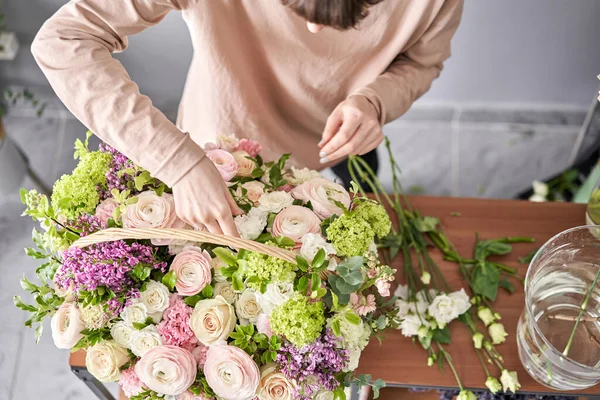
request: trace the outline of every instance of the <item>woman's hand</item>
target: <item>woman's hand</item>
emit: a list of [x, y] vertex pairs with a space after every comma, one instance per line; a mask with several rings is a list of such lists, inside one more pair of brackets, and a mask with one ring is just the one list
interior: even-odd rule
[[233, 215], [238, 215], [244, 213], [236, 204], [220, 174], [209, 158], [205, 157], [172, 188], [174, 197], [177, 215], [185, 222], [197, 228], [204, 226], [211, 233], [240, 237], [233, 220]]
[[379, 146], [383, 142], [384, 137], [376, 109], [367, 98], [361, 95], [354, 95], [339, 104], [328, 119], [326, 125], [320, 144], [319, 142], [321, 163], [327, 163], [345, 158], [350, 155], [363, 155]]

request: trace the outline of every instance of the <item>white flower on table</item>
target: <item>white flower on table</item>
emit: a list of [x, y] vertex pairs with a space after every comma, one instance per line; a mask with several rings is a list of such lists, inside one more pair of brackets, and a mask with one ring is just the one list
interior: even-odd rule
[[420, 328], [423, 324], [421, 319], [418, 315], [410, 314], [403, 318], [403, 320], [400, 324], [399, 327], [404, 337], [410, 337], [417, 336]]
[[500, 380], [502, 384], [504, 393], [509, 391], [515, 393], [521, 386], [518, 380], [518, 376], [516, 371], [509, 372], [508, 370], [504, 369], [502, 372]]
[[493, 324], [489, 326], [488, 331], [492, 340], [493, 345], [504, 343], [506, 339], [505, 339], [508, 334], [505, 330], [503, 324], [499, 323], [493, 323]]
[[452, 321], [467, 311], [471, 305], [467, 296], [463, 289], [462, 290], [448, 294], [441, 294], [435, 297], [428, 309], [429, 315], [435, 319], [439, 327], [443, 328]]

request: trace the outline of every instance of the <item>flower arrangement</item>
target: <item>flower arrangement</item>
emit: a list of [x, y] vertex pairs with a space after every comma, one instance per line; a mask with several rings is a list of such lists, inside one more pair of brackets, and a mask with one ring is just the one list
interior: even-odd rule
[[[104, 383], [117, 381], [127, 396], [134, 400], [177, 399], [345, 399], [344, 388], [355, 382], [372, 385], [376, 394], [384, 382], [354, 375], [360, 356], [370, 339], [389, 327], [396, 328], [400, 322], [394, 298], [388, 296], [396, 272], [380, 262], [374, 240], [386, 237], [391, 229], [390, 219], [380, 204], [323, 178], [318, 172], [286, 166], [287, 155], [274, 162], [265, 162], [260, 156], [260, 143], [227, 135], [205, 148], [207, 157], [215, 164], [244, 214], [234, 219], [242, 238], [296, 252], [296, 263], [256, 252], [174, 239], [120, 240], [81, 247], [70, 246], [80, 238], [108, 228], [162, 228], [193, 229], [177, 217], [170, 189], [117, 151], [103, 144], [98, 151], [89, 150], [87, 140], [77, 142], [75, 156], [80, 160], [74, 171], [56, 182], [51, 199], [34, 191], [22, 191], [27, 214], [39, 223], [42, 229], [32, 233], [36, 247], [25, 250], [31, 257], [46, 260], [37, 270], [38, 284], [24, 278], [21, 286], [35, 298], [32, 305], [15, 296], [15, 305], [31, 314], [25, 325], [35, 327], [37, 339], [42, 333], [44, 318], [50, 318], [54, 344], [61, 349], [86, 349], [86, 365], [91, 374]], [[432, 317], [453, 308], [451, 301], [468, 304], [463, 291], [430, 305]]]

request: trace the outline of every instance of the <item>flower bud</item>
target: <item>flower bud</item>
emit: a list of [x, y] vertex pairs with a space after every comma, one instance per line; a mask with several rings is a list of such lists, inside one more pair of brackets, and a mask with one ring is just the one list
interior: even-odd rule
[[480, 320], [484, 323], [486, 327], [493, 323], [495, 319], [494, 316], [489, 308], [485, 307], [480, 307], [477, 314]]
[[483, 344], [484, 336], [481, 332], [475, 332], [472, 336], [473, 344], [474, 342], [474, 347], [477, 349], [481, 349]]

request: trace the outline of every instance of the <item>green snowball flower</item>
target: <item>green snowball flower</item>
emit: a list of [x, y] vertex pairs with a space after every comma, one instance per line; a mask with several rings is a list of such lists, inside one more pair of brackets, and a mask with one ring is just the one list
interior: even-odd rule
[[299, 348], [311, 343], [319, 337], [325, 323], [324, 308], [321, 301], [310, 303], [306, 297], [300, 294], [296, 294], [292, 298], [273, 310], [270, 319], [271, 330], [275, 333], [283, 336], [290, 342]]
[[104, 186], [106, 185], [106, 175], [110, 167], [112, 160], [112, 155], [108, 153], [105, 153], [98, 151], [87, 153], [83, 156], [73, 172], [73, 175], [86, 175], [90, 180], [96, 184]]
[[333, 221], [326, 230], [327, 238], [332, 244], [336, 251], [338, 256], [344, 257], [361, 256], [366, 253], [370, 245], [374, 240], [375, 236], [375, 232], [369, 223], [362, 218], [357, 217], [354, 213], [349, 214], [345, 214]]
[[249, 252], [245, 261], [247, 261], [243, 264], [242, 273], [244, 278], [257, 277], [258, 279], [247, 283], [248, 286], [254, 289], [259, 290], [262, 282], [285, 282], [292, 281], [295, 277], [295, 272], [296, 266], [293, 264], [278, 258], [254, 252]]
[[388, 235], [392, 226], [388, 213], [382, 205], [369, 201], [363, 201], [357, 206], [353, 212], [357, 217], [366, 221], [372, 228], [378, 238], [382, 238]]

